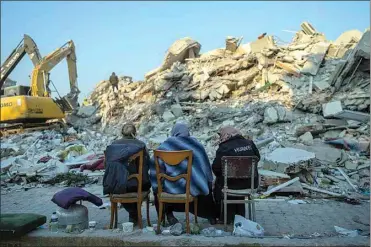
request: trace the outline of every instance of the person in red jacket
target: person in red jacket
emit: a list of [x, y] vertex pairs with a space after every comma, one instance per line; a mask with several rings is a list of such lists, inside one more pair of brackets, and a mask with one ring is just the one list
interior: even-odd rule
[[[216, 177], [214, 192], [214, 199], [217, 206], [217, 210], [221, 210], [221, 201], [223, 197], [224, 178], [222, 174], [222, 170], [224, 167], [221, 160], [223, 156], [256, 156], [260, 161], [260, 154], [258, 150], [253, 141], [248, 139], [244, 138], [241, 132], [233, 127], [227, 126], [220, 129], [219, 133], [220, 139], [219, 143], [219, 147], [216, 152], [216, 156], [212, 165], [213, 172]], [[233, 221], [236, 214], [243, 216], [245, 216], [245, 204], [228, 204], [227, 223], [229, 224]], [[228, 188], [237, 190], [242, 189], [249, 189], [251, 186], [251, 179], [232, 179], [228, 181]], [[256, 189], [259, 183], [258, 170], [255, 166], [254, 185]], [[242, 200], [245, 198], [234, 197], [230, 200]]]

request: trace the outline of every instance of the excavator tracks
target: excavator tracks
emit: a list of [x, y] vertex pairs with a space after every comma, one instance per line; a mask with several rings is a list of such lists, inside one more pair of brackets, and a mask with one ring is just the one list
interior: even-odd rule
[[66, 126], [65, 122], [62, 120], [54, 120], [56, 121], [51, 121], [43, 123], [22, 123], [10, 124], [5, 126], [1, 126], [0, 129], [0, 135], [1, 137], [5, 137], [16, 134], [27, 133], [35, 131], [49, 130], [52, 129], [60, 130], [61, 128], [65, 128]]

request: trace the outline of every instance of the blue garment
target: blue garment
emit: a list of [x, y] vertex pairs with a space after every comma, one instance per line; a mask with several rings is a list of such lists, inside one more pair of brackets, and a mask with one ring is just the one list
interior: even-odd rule
[[[121, 194], [126, 193], [127, 188], [133, 186], [129, 183], [133, 180], [132, 178], [129, 182], [127, 179], [129, 175], [128, 162], [129, 158], [136, 153], [144, 149], [145, 149], [145, 143], [139, 142], [134, 142], [122, 144], [112, 144], [107, 147], [105, 153], [106, 160], [105, 161], [105, 173], [103, 177], [103, 194]], [[145, 175], [143, 178], [145, 179]]]
[[[170, 151], [193, 150], [193, 156], [191, 180], [190, 192], [192, 196], [205, 195], [209, 195], [209, 185], [213, 180], [211, 166], [204, 147], [194, 138], [189, 136], [188, 128], [183, 128], [182, 124], [178, 124], [173, 127], [172, 134], [173, 136], [168, 138], [165, 142], [161, 144], [157, 150]], [[161, 160], [159, 158], [159, 165], [162, 172], [172, 177], [186, 173], [187, 165], [187, 160], [183, 160], [178, 166], [171, 166], [166, 164]], [[165, 179], [163, 185], [163, 191], [172, 194], [182, 194], [186, 192], [185, 187], [186, 183], [185, 179], [180, 179], [174, 183]], [[150, 167], [150, 178], [152, 187], [155, 192], [157, 192], [157, 185], [156, 170], [153, 158]]]

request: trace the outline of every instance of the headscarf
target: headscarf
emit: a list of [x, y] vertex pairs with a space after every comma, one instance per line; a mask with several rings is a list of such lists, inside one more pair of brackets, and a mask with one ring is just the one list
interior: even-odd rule
[[219, 131], [220, 139], [219, 143], [222, 143], [227, 141], [233, 137], [240, 135], [242, 136], [242, 133], [238, 130], [235, 128], [231, 126], [224, 126], [226, 127], [222, 127]]
[[188, 137], [190, 136], [189, 129], [187, 125], [183, 123], [176, 123], [173, 128], [171, 132], [171, 136], [176, 137]]
[[122, 133], [123, 138], [127, 139], [131, 139], [135, 138], [136, 133], [136, 129], [134, 125], [135, 124], [129, 123], [127, 123], [123, 125], [121, 133]]

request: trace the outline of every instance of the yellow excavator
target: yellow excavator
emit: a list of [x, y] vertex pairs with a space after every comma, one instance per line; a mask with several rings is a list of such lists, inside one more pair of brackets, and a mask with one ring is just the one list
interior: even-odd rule
[[[0, 123], [14, 124], [18, 125], [20, 124], [24, 125], [32, 123], [37, 123], [41, 124], [46, 123], [51, 120], [62, 119], [64, 118], [66, 112], [73, 110], [78, 106], [78, 96], [80, 92], [77, 86], [77, 73], [75, 47], [73, 41], [71, 40], [42, 59], [33, 69], [31, 77], [31, 86], [28, 93], [22, 92], [17, 95], [1, 97], [1, 108]], [[49, 73], [63, 58], [66, 58], [68, 67], [70, 86], [70, 91], [66, 96], [55, 99], [51, 98], [51, 92], [49, 88], [51, 82], [49, 79]]]

